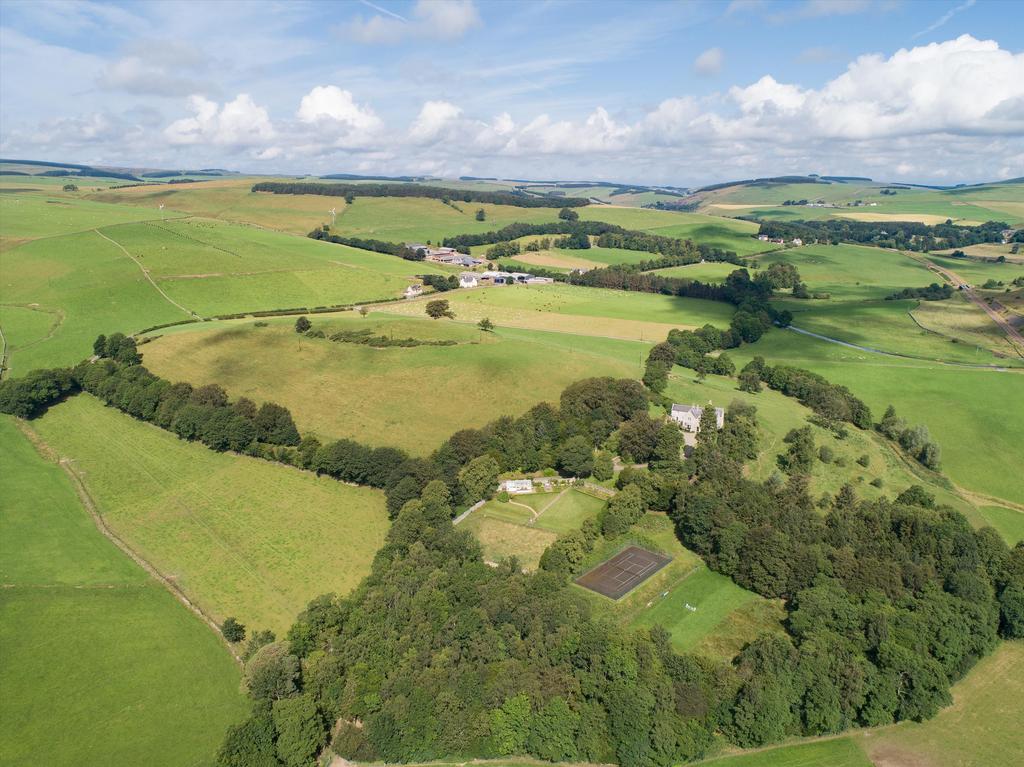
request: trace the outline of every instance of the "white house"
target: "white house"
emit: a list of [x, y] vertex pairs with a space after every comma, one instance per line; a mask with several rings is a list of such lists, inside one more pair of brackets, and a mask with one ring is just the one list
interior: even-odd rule
[[477, 275], [471, 272], [464, 272], [460, 274], [459, 283], [461, 288], [474, 288], [478, 286], [478, 282]]
[[408, 299], [414, 298], [422, 295], [423, 288], [422, 284], [416, 283], [408, 286], [404, 292], [404, 297]]
[[802, 239], [798, 238], [794, 238], [791, 243], [796, 246], [801, 246], [803, 243]]
[[505, 480], [500, 483], [500, 489], [512, 494], [522, 494], [531, 493], [534, 491], [532, 479], [516, 479], [514, 480]]
[[[670, 416], [673, 420], [680, 424], [683, 429], [690, 432], [699, 432], [700, 428], [700, 421], [704, 410], [701, 406], [691, 405], [687, 406], [678, 404], [673, 404], [671, 409]], [[717, 429], [722, 429], [724, 426], [724, 409], [715, 407], [715, 412]]]

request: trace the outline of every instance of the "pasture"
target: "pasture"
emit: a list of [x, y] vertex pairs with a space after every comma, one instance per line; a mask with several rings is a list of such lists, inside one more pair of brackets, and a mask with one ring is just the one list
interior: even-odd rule
[[141, 347], [147, 367], [171, 380], [222, 384], [231, 395], [278, 402], [290, 408], [301, 431], [325, 438], [348, 437], [369, 444], [401, 447], [417, 455], [426, 455], [458, 429], [482, 426], [501, 415], [520, 415], [540, 401], [556, 401], [564, 388], [576, 380], [596, 375], [635, 377], [647, 348], [635, 343], [499, 329], [485, 334], [470, 325], [377, 313], [361, 318], [355, 311], [339, 315], [313, 315], [314, 329], [330, 334], [345, 330], [366, 330], [389, 337], [455, 341], [457, 345], [377, 348], [297, 335], [293, 330], [294, 318], [273, 319], [266, 327], [256, 327], [251, 321], [207, 326], [185, 326]]
[[749, 222], [702, 214], [624, 207], [590, 205], [578, 211], [582, 220], [595, 220], [665, 236], [692, 240], [697, 243], [735, 252], [741, 256], [772, 250], [779, 246], [758, 241], [756, 237], [759, 225]]
[[[914, 260], [897, 252], [874, 247], [844, 244], [840, 245], [809, 245], [764, 255], [756, 260], [763, 268], [775, 262], [791, 264], [799, 270], [802, 279], [812, 292], [827, 292], [833, 301], [878, 300], [906, 287], [924, 287], [933, 282], [942, 282], [939, 277]], [[818, 306], [816, 302], [807, 302], [808, 306]]]
[[160, 212], [154, 208], [134, 206], [105, 204], [76, 197], [74, 193], [51, 192], [44, 190], [48, 193], [0, 193], [0, 252], [4, 252], [21, 243], [40, 238], [71, 234], [110, 225], [156, 219], [160, 218]]
[[[708, 767], [825, 767], [877, 767], [866, 755], [853, 739], [844, 737], [768, 748], [755, 750], [749, 753], [740, 753], [707, 760], [700, 763]], [[891, 764], [887, 762], [885, 767], [916, 767], [916, 765], [905, 765]]]
[[1016, 263], [1001, 263], [983, 262], [970, 259], [954, 258], [931, 254], [927, 254], [926, 258], [939, 266], [954, 272], [975, 287], [980, 287], [987, 281], [991, 279], [1009, 284], [1015, 278], [1024, 277], [1024, 264]]
[[108, 524], [143, 557], [176, 583], [216, 621], [232, 615], [251, 628], [270, 628], [281, 636], [308, 599], [325, 592], [347, 593], [365, 576], [388, 527], [382, 492], [351, 486], [281, 465], [241, 456], [217, 453], [102, 405], [98, 400], [83, 394], [55, 407], [32, 426], [55, 451], [71, 460]]
[[[1022, 366], [1024, 362], [1014, 351], [1005, 336], [981, 310], [957, 295], [949, 299], [935, 302], [910, 300], [847, 302], [817, 301], [788, 301], [783, 305], [793, 313], [793, 326], [846, 342], [886, 352], [931, 360], [984, 365]], [[957, 332], [958, 326], [973, 332]]]
[[889, 403], [894, 405], [899, 415], [912, 423], [925, 423], [942, 449], [942, 471], [955, 483], [971, 491], [1024, 504], [1024, 481], [1017, 470], [1024, 458], [1018, 435], [1024, 432], [1024, 409], [1015, 406], [1024, 391], [1024, 373], [976, 369], [892, 358], [848, 348], [795, 333], [775, 330], [765, 335], [759, 342], [730, 351], [738, 367], [759, 354], [771, 363], [783, 362], [817, 372], [835, 383], [845, 385], [870, 406], [877, 421]]
[[[4, 541], [0, 578], [5, 587], [0, 592], [0, 721], [0, 764], [35, 764], [43, 753], [48, 763], [86, 765], [138, 764], [175, 766], [210, 763], [228, 725], [245, 717], [246, 703], [238, 689], [240, 672], [214, 633], [97, 531], [62, 470], [38, 454], [8, 416], [0, 417], [0, 441], [4, 446], [4, 469], [0, 474], [0, 540]], [[175, 722], [173, 737], [168, 737], [167, 722]]]
[[[692, 328], [710, 324], [726, 327], [734, 311], [732, 305], [700, 299], [618, 291], [559, 284], [484, 287], [447, 293], [444, 297], [449, 301], [458, 321], [476, 322], [485, 317], [502, 326], [655, 342], [663, 340], [672, 328]], [[388, 307], [385, 311], [414, 315], [422, 313], [423, 301], [410, 301]]]
[[709, 283], [722, 283], [726, 277], [734, 271], [743, 267], [731, 263], [719, 262], [702, 262], [699, 263], [654, 270], [649, 273], [661, 276], [688, 279]]

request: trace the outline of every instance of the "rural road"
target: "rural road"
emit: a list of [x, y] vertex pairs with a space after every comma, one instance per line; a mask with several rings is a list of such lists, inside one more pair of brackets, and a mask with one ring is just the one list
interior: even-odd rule
[[946, 268], [939, 266], [927, 259], [911, 256], [930, 270], [942, 276], [965, 295], [968, 299], [984, 311], [1002, 330], [1020, 354], [1024, 357], [1024, 336], [1009, 322], [986, 302], [981, 296], [977, 295], [969, 283], [954, 272]]

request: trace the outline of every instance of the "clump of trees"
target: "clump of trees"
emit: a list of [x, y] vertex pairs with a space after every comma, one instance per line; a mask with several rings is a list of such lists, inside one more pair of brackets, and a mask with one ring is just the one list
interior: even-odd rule
[[913, 457], [929, 469], [938, 470], [941, 465], [941, 450], [939, 445], [931, 439], [929, 431], [926, 425], [911, 426], [903, 419], [898, 417], [894, 408], [891, 404], [885, 412], [882, 419], [877, 426], [877, 430], [890, 439], [896, 442]]
[[940, 284], [932, 282], [929, 286], [922, 288], [907, 288], [897, 291], [886, 297], [886, 300], [917, 299], [929, 301], [936, 301], [950, 298], [954, 293], [953, 288], [948, 284]]
[[449, 301], [445, 299], [436, 299], [431, 301], [427, 302], [425, 309], [425, 313], [433, 319], [439, 319], [443, 317], [451, 318], [455, 318], [455, 313], [450, 307]]
[[799, 237], [806, 242], [818, 241], [827, 244], [848, 242], [922, 252], [947, 248], [960, 248], [979, 243], [1002, 243], [1002, 231], [1010, 227], [1004, 222], [990, 221], [979, 225], [969, 226], [955, 225], [950, 219], [942, 224], [930, 225], [914, 222], [887, 221], [883, 222], [853, 221], [842, 219], [825, 219], [801, 221], [761, 221], [755, 218], [750, 218], [760, 224], [759, 233], [774, 238], [790, 239]]
[[30, 372], [25, 377], [0, 381], [0, 412], [27, 419], [35, 418], [45, 412], [48, 407], [79, 391], [79, 383], [70, 368], [35, 370]]

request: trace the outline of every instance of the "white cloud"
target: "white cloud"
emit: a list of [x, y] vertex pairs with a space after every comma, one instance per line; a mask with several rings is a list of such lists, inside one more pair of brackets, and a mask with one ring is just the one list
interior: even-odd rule
[[210, 143], [231, 148], [243, 148], [263, 145], [274, 138], [276, 134], [266, 109], [257, 105], [248, 94], [239, 94], [235, 99], [220, 106], [215, 102], [198, 95], [190, 96], [189, 104], [194, 116], [173, 121], [163, 132], [170, 144], [189, 145]]
[[369, 44], [393, 44], [408, 38], [451, 40], [459, 39], [471, 30], [481, 25], [481, 20], [473, 0], [417, 0], [410, 19], [368, 2], [363, 3], [380, 12], [368, 18], [358, 15], [341, 28], [346, 34], [359, 42]]
[[957, 14], [972, 7], [976, 4], [976, 0], [966, 0], [965, 2], [949, 10], [926, 28], [915, 34], [912, 38], [916, 39], [933, 31], [943, 26]]
[[422, 107], [419, 114], [413, 122], [409, 130], [409, 136], [414, 144], [428, 144], [444, 137], [446, 130], [457, 125], [462, 109], [446, 101], [427, 101]]
[[708, 76], [718, 74], [721, 70], [724, 60], [724, 55], [722, 50], [717, 47], [713, 47], [700, 54], [694, 61], [694, 69], [698, 74]]
[[355, 102], [351, 92], [332, 86], [316, 86], [302, 98], [297, 114], [299, 120], [306, 123], [315, 123], [319, 121], [330, 121], [354, 130], [368, 131], [380, 128], [381, 122], [372, 109], [360, 105]]

